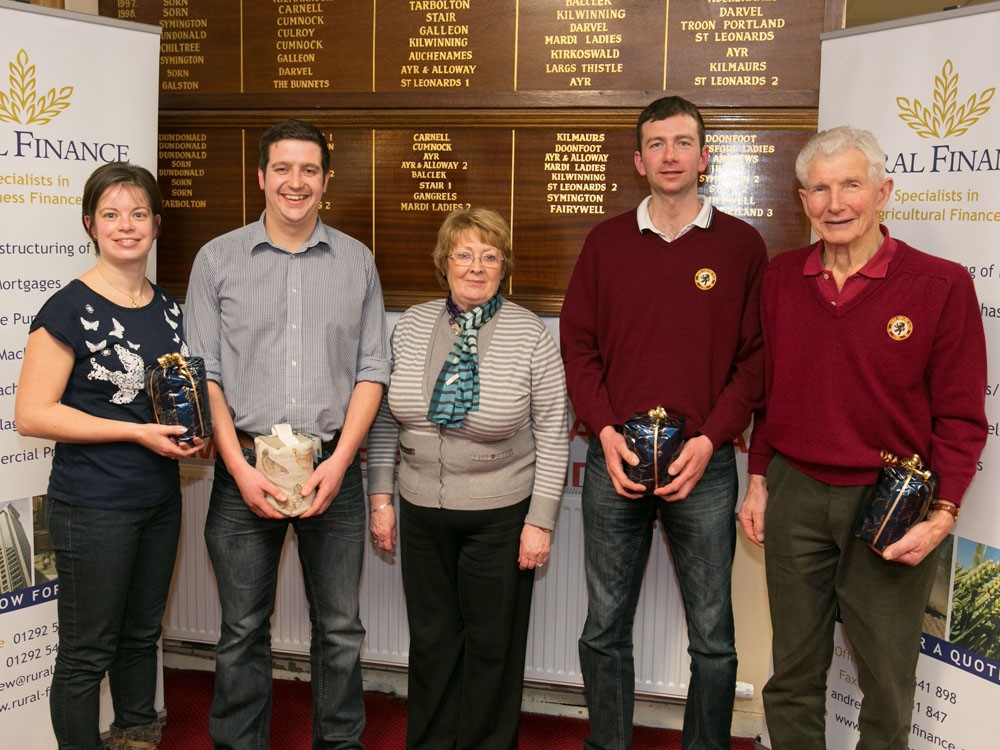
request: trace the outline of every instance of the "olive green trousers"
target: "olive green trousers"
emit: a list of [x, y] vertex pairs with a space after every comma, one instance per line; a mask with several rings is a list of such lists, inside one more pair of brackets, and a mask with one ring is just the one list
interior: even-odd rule
[[[774, 672], [762, 692], [772, 750], [825, 750], [827, 673], [833, 655], [835, 622], [839, 613], [853, 653], [859, 686], [864, 695], [857, 720], [862, 734], [857, 750], [907, 750], [924, 614], [934, 581], [939, 550], [935, 550], [916, 567], [886, 561], [853, 535], [855, 520], [872, 491], [872, 486], [835, 486], [817, 481], [790, 465], [782, 456], [776, 456], [768, 468], [768, 500], [765, 513], [765, 567], [773, 632], [772, 645]], [[853, 718], [853, 710], [845, 705], [844, 716]]]

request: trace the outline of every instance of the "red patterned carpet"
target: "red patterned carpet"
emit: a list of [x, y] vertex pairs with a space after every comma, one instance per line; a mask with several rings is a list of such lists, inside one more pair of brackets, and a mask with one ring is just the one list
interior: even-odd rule
[[[208, 714], [211, 701], [214, 673], [206, 671], [166, 669], [164, 675], [167, 721], [159, 750], [213, 750], [207, 731]], [[308, 750], [311, 744], [311, 706], [308, 682], [275, 679], [273, 697], [275, 710], [270, 737], [272, 750]], [[520, 750], [579, 750], [588, 733], [586, 720], [525, 713], [522, 718], [520, 732]], [[405, 700], [377, 693], [365, 693], [368, 722], [362, 739], [367, 750], [403, 750], [405, 737], [406, 711]], [[675, 750], [680, 748], [680, 733], [671, 730], [635, 727], [633, 750]], [[753, 750], [753, 739], [733, 738], [732, 750]]]

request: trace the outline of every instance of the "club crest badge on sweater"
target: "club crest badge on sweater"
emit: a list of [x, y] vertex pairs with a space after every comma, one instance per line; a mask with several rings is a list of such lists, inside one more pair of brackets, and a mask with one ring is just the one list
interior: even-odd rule
[[706, 291], [715, 286], [717, 279], [716, 273], [712, 269], [706, 268], [702, 268], [697, 271], [694, 278], [695, 285], [701, 290]]
[[913, 323], [909, 318], [903, 315], [897, 315], [890, 319], [887, 326], [887, 331], [890, 337], [897, 341], [902, 341], [909, 337], [913, 331]]

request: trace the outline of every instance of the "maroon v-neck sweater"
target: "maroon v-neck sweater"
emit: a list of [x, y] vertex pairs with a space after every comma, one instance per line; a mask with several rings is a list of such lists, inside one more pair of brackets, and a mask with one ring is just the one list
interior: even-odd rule
[[803, 274], [804, 263], [816, 245], [784, 253], [772, 261], [765, 274], [762, 293], [762, 323], [765, 345], [765, 410], [756, 416], [749, 463], [750, 473], [763, 474], [775, 451], [809, 476], [832, 485], [860, 485], [873, 483], [883, 463], [879, 453], [884, 449], [903, 457], [918, 453], [940, 476], [939, 497], [959, 504], [977, 469], [977, 462], [988, 433], [985, 413], [986, 347], [980, 311], [970, 274], [959, 264], [923, 253], [896, 239], [897, 247], [884, 279], [871, 279], [858, 295], [843, 305], [832, 305], [819, 291], [815, 277]]
[[596, 433], [608, 425], [619, 425], [636, 413], [659, 405], [686, 418], [686, 433], [707, 435], [717, 449], [740, 434], [763, 398], [763, 359], [759, 317], [760, 284], [767, 261], [765, 245], [758, 232], [748, 224], [714, 208], [709, 228], [694, 228], [670, 243], [653, 232], [639, 232], [635, 210], [602, 222], [591, 231], [582, 250], [565, 295], [560, 320], [561, 349], [566, 368], [568, 390], [577, 416]]

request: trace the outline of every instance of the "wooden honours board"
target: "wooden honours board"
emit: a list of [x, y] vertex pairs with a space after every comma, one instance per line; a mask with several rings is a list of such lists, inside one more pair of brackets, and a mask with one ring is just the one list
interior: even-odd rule
[[819, 33], [839, 26], [844, 0], [335, 0], [295, 3], [267, 0], [100, 0], [101, 14], [161, 25], [159, 176], [166, 204], [157, 278], [182, 297], [195, 253], [206, 240], [256, 218], [264, 207], [256, 176], [257, 140], [267, 126], [287, 116], [301, 117], [322, 128], [332, 149], [331, 182], [321, 209], [324, 220], [366, 242], [374, 251], [389, 306], [400, 307], [440, 295], [430, 259], [438, 225], [452, 208], [469, 205], [495, 207], [511, 221], [517, 267], [506, 293], [540, 312], [557, 312], [577, 254], [589, 229], [603, 219], [634, 208], [649, 190], [633, 166], [636, 115], [651, 100], [669, 93], [692, 99], [706, 115], [712, 159], [701, 188], [721, 207], [758, 227], [773, 253], [806, 242], [809, 234], [795, 191], [794, 156], [815, 128], [819, 73]]

